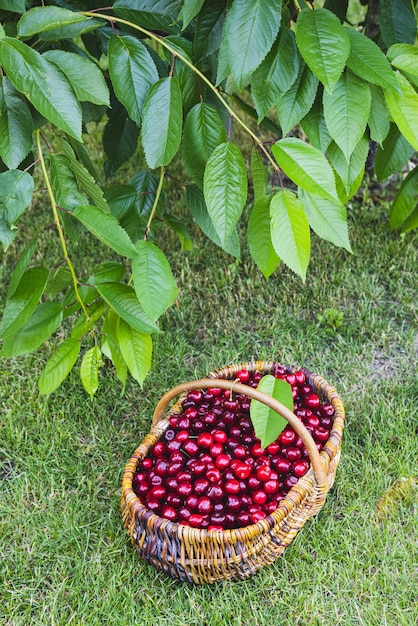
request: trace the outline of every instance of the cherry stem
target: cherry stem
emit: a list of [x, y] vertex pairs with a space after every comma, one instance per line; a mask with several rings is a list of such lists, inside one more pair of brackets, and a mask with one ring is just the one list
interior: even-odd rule
[[162, 189], [164, 179], [165, 171], [163, 165], [160, 170], [160, 177], [152, 209], [145, 229], [144, 240], [147, 241], [151, 227], [151, 224], [156, 212]]

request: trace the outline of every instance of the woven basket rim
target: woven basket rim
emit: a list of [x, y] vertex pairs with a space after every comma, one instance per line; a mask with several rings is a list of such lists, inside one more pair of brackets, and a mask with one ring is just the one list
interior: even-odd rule
[[[200, 541], [210, 540], [213, 536], [223, 536], [233, 543], [238, 542], [245, 542], [266, 533], [306, 499], [316, 493], [326, 493], [331, 485], [320, 488], [316, 485], [311, 464], [308, 471], [288, 492], [275, 511], [257, 523], [233, 529], [217, 530], [209, 530], [201, 528], [194, 528], [177, 522], [173, 522], [162, 517], [148, 509], [134, 492], [132, 485], [133, 479], [139, 460], [145, 457], [149, 449], [162, 435], [169, 424], [168, 418], [173, 414], [181, 412], [182, 396], [177, 401], [147, 434], [131, 456], [125, 467], [122, 482], [122, 492], [121, 503], [122, 507], [129, 506], [137, 516], [146, 516], [147, 524], [152, 525], [156, 524], [170, 534], [179, 534], [186, 535]], [[274, 364], [283, 367], [288, 371], [302, 370], [316, 390], [334, 407], [335, 412], [333, 424], [329, 438], [320, 453], [325, 469], [329, 466], [332, 460], [339, 456], [345, 417], [345, 411], [341, 398], [334, 388], [321, 376], [306, 368], [292, 365], [283, 364], [277, 361], [253, 360], [227, 365], [212, 371], [208, 374], [206, 378], [225, 378], [225, 374], [233, 375], [241, 369], [268, 373]]]

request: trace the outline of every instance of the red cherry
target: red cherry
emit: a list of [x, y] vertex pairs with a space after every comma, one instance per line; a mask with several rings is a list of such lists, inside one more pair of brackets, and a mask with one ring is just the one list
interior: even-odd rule
[[161, 485], [160, 486], [156, 485], [158, 486], [154, 486], [150, 489], [149, 494], [152, 499], [155, 499], [160, 500], [166, 497], [167, 493], [167, 491], [165, 487]]
[[166, 504], [171, 506], [177, 510], [180, 505], [182, 504], [183, 500], [183, 498], [178, 495], [174, 493], [169, 493], [166, 498], [165, 504], [166, 502]]
[[200, 478], [196, 479], [193, 485], [193, 489], [196, 495], [201, 495], [205, 494], [210, 484], [208, 480], [205, 478]]
[[191, 511], [186, 507], [181, 507], [178, 512], [179, 519], [184, 521], [189, 519], [191, 514]]
[[189, 407], [184, 411], [184, 415], [190, 420], [195, 420], [198, 414], [198, 412], [196, 408], [194, 407]]
[[226, 454], [220, 454], [215, 460], [215, 466], [221, 470], [222, 470], [229, 466], [231, 461], [229, 456]]
[[238, 378], [241, 383], [245, 384], [249, 382], [251, 375], [249, 371], [244, 369], [240, 370], [236, 373], [236, 378]]
[[189, 431], [185, 429], [178, 431], [176, 435], [175, 436], [173, 441], [177, 441], [181, 443], [185, 442], [189, 437]]
[[216, 443], [224, 444], [226, 443], [228, 438], [226, 432], [222, 430], [218, 429], [214, 429], [211, 433], [213, 437], [213, 441]]
[[206, 494], [210, 499], [212, 502], [216, 504], [217, 502], [221, 501], [224, 496], [224, 492], [221, 486], [216, 484], [210, 484], [207, 490]]
[[303, 371], [299, 370], [294, 373], [296, 381], [296, 384], [300, 386], [304, 384], [305, 384], [306, 378], [306, 377]]
[[292, 471], [295, 476], [299, 478], [303, 476], [308, 471], [309, 467], [309, 463], [305, 460], [300, 460], [302, 461], [297, 461], [293, 463], [292, 464]]
[[148, 498], [146, 504], [147, 508], [153, 512], [157, 513], [159, 511], [160, 507], [160, 503], [157, 499], [153, 498]]
[[274, 442], [269, 445], [268, 445], [266, 449], [269, 454], [271, 455], [275, 455], [279, 453], [280, 451], [280, 445], [276, 442]]
[[295, 386], [296, 382], [296, 377], [294, 373], [288, 373], [285, 378], [286, 382], [292, 387]]
[[190, 456], [196, 456], [199, 450], [199, 446], [197, 445], [196, 441], [192, 439], [187, 439], [182, 445], [182, 449]]
[[322, 443], [328, 440], [329, 436], [329, 431], [325, 428], [322, 426], [318, 426], [318, 427], [314, 429], [313, 434], [315, 440]]
[[282, 474], [286, 474], [290, 471], [291, 465], [290, 461], [289, 460], [282, 457], [279, 457], [274, 463], [274, 465], [278, 473]]
[[184, 497], [186, 498], [192, 493], [193, 489], [191, 482], [179, 482], [176, 491], [179, 495]]
[[157, 441], [151, 449], [150, 452], [153, 456], [158, 457], [162, 456], [166, 453], [166, 448], [165, 444], [161, 441]]
[[180, 450], [181, 444], [181, 442], [175, 439], [171, 439], [173, 440], [169, 440], [166, 446], [166, 448], [167, 452], [171, 454], [172, 453], [176, 451]]
[[153, 464], [153, 462], [151, 458], [147, 457], [142, 460], [142, 467], [147, 470], [152, 468]]
[[239, 481], [235, 479], [232, 479], [225, 482], [224, 489], [225, 493], [235, 495], [237, 495], [240, 491], [241, 490]]
[[158, 458], [155, 464], [155, 468], [154, 469], [155, 473], [161, 476], [166, 476], [169, 465], [168, 461], [167, 460], [163, 458]]
[[209, 451], [212, 457], [217, 457], [222, 454], [224, 453], [224, 449], [223, 445], [218, 443], [215, 443], [210, 446]]
[[211, 434], [207, 432], [204, 432], [198, 435], [197, 442], [198, 446], [206, 448], [209, 448], [213, 443], [213, 438]]
[[311, 393], [311, 394], [307, 396], [304, 400], [304, 402], [305, 406], [311, 409], [314, 408], [318, 408], [320, 405], [320, 400], [316, 393]]
[[251, 454], [255, 457], [259, 457], [263, 455], [264, 455], [264, 451], [259, 443], [257, 443], [253, 445], [251, 449]]
[[213, 468], [209, 468], [205, 474], [207, 479], [212, 483], [216, 483], [220, 481], [221, 479], [221, 474], [219, 469], [215, 467]]
[[257, 490], [253, 492], [252, 499], [255, 505], [264, 505], [267, 500], [267, 494], [262, 490]]
[[277, 493], [279, 489], [279, 484], [278, 480], [272, 480], [270, 479], [265, 482], [263, 486], [264, 491], [269, 495]]
[[258, 510], [250, 515], [251, 521], [254, 524], [260, 521], [266, 517], [266, 513], [264, 511]]
[[257, 478], [263, 482], [269, 480], [271, 472], [271, 471], [270, 467], [266, 465], [261, 465], [257, 470]]
[[211, 512], [213, 507], [213, 505], [209, 497], [205, 496], [202, 496], [198, 501], [197, 505], [197, 509], [200, 514], [205, 515]]
[[249, 477], [249, 476], [251, 472], [251, 467], [245, 463], [241, 462], [239, 465], [237, 464], [234, 469], [234, 472], [237, 478], [241, 480], [244, 480]]
[[196, 513], [192, 513], [189, 517], [188, 520], [189, 524], [193, 527], [198, 528], [202, 526], [203, 518], [201, 514]]
[[286, 426], [286, 429], [279, 435], [278, 439], [281, 444], [285, 446], [289, 446], [290, 445], [294, 442], [296, 438], [296, 434], [293, 430], [289, 429]]
[[192, 390], [188, 392], [187, 396], [187, 400], [196, 404], [196, 405], [200, 403], [202, 400], [202, 392], [198, 390]]
[[226, 506], [229, 511], [237, 511], [240, 509], [241, 505], [241, 500], [237, 495], [229, 494], [226, 497]]

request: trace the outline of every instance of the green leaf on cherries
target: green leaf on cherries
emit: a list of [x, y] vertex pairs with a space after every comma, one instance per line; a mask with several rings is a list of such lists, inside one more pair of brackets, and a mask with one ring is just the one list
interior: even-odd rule
[[[288, 421], [272, 409], [259, 401], [252, 399], [250, 406], [250, 416], [257, 438], [259, 438], [263, 449], [274, 442], [287, 425]], [[293, 399], [291, 387], [285, 380], [277, 379], [271, 375], [266, 375], [261, 379], [257, 389], [265, 394], [270, 396], [282, 404], [291, 411], [293, 411]]]

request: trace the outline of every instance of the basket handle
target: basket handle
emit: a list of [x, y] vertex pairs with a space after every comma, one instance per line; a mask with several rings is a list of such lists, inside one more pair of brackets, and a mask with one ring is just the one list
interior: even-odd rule
[[237, 393], [243, 394], [251, 398], [259, 401], [272, 409], [286, 419], [303, 441], [309, 455], [317, 485], [323, 488], [327, 485], [327, 480], [322, 461], [315, 443], [311, 435], [304, 425], [296, 415], [281, 403], [265, 393], [244, 384], [224, 379], [205, 378], [180, 384], [174, 387], [163, 395], [157, 404], [154, 413], [152, 421], [153, 427], [162, 418], [165, 410], [172, 399], [185, 392], [195, 389], [205, 389], [213, 387], [229, 390], [233, 389]]

